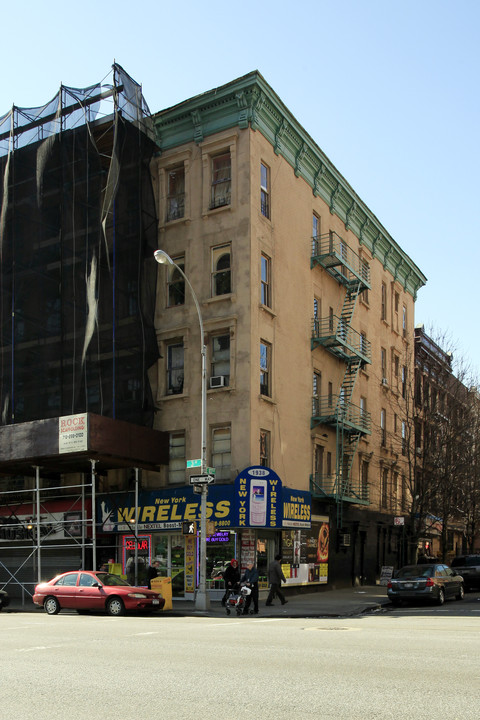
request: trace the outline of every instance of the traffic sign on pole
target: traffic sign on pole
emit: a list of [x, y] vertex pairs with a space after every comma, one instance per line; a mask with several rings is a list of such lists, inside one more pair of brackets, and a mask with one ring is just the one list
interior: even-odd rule
[[194, 475], [190, 476], [190, 485], [201, 485], [210, 484], [214, 483], [215, 479], [212, 475], [204, 474], [200, 475]]

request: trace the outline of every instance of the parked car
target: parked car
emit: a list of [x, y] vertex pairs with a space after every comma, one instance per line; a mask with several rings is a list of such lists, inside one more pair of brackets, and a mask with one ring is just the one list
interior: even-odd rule
[[58, 575], [49, 581], [38, 584], [35, 588], [33, 602], [37, 605], [43, 607], [48, 614], [55, 615], [62, 609], [75, 609], [80, 613], [85, 613], [89, 611], [106, 611], [109, 615], [116, 616], [122, 615], [127, 611], [154, 611], [162, 609], [165, 603], [164, 598], [158, 593], [146, 588], [132, 586], [117, 575], [101, 572], [83, 571], [69, 572]]
[[459, 600], [464, 599], [464, 588], [463, 577], [446, 565], [439, 563], [432, 563], [406, 566], [397, 571], [387, 585], [387, 596], [396, 606], [403, 601], [434, 601], [441, 605], [449, 598], [453, 597]]
[[452, 568], [463, 577], [464, 581], [465, 590], [475, 589], [473, 588], [480, 589], [480, 554], [471, 554], [469, 555], [463, 555], [453, 558], [451, 565]]
[[10, 600], [9, 596], [7, 592], [8, 591], [3, 590], [0, 590], [0, 611], [5, 607], [9, 606]]

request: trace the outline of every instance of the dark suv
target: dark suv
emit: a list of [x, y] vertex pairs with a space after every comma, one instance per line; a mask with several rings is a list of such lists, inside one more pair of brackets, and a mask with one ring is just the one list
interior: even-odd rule
[[469, 590], [473, 588], [480, 589], [480, 554], [473, 554], [471, 555], [464, 555], [458, 556], [452, 559], [451, 566], [457, 573], [463, 577], [465, 589]]

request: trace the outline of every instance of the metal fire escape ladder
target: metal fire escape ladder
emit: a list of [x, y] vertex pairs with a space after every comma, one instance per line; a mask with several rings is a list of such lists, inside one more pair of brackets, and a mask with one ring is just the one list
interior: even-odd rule
[[344, 375], [338, 394], [335, 399], [314, 398], [311, 425], [326, 424], [336, 428], [336, 464], [334, 481], [319, 482], [316, 477], [312, 479], [311, 486], [312, 493], [322, 497], [330, 497], [336, 501], [337, 511], [337, 527], [342, 528], [344, 502], [367, 504], [366, 489], [353, 484], [351, 476], [354, 459], [360, 438], [370, 432], [370, 417], [364, 408], [355, 406], [352, 402], [355, 385], [360, 369], [371, 360], [370, 344], [365, 336], [352, 329], [352, 319], [360, 293], [369, 287], [369, 266], [335, 232], [313, 240], [311, 266], [320, 265], [340, 284], [344, 286], [346, 291], [340, 315], [327, 318], [313, 318], [311, 349], [322, 346], [346, 364]]

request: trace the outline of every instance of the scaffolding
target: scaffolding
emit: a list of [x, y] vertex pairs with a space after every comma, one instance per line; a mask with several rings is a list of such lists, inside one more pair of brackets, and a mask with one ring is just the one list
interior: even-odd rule
[[[157, 246], [157, 219], [149, 163], [157, 149], [151, 116], [140, 86], [118, 64], [113, 64], [111, 80], [80, 89], [61, 86], [56, 96], [42, 108], [12, 108], [0, 121], [0, 427], [25, 426], [25, 457], [30, 457], [27, 447], [45, 420], [91, 413], [145, 428], [153, 428], [154, 402], [147, 372], [159, 358], [154, 323], [157, 269], [152, 255]], [[72, 563], [95, 565], [95, 460], [86, 458], [65, 468], [59, 457], [50, 458], [47, 472], [41, 450], [35, 455], [30, 468], [18, 467], [5, 452], [0, 460], [0, 586], [13, 577], [27, 593], [28, 580], [20, 580], [14, 557], [22, 555], [22, 568], [39, 577], [43, 553], [52, 558], [58, 549], [69, 546]], [[71, 518], [50, 520], [52, 511], [42, 502], [47, 497], [50, 504], [62, 500], [64, 513], [79, 513], [79, 536], [65, 530]], [[1, 534], [6, 525], [19, 542], [10, 544]], [[134, 467], [131, 457], [122, 458], [120, 467]], [[31, 516], [17, 511], [24, 506], [32, 507]], [[107, 474], [108, 459], [102, 465]], [[71, 500], [72, 510], [64, 510]]]

